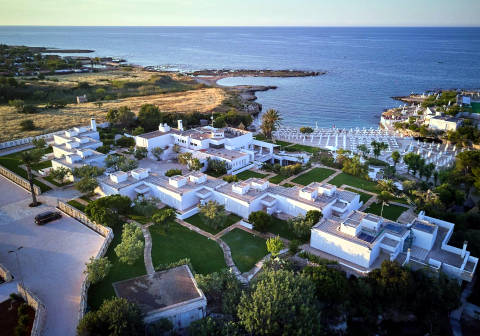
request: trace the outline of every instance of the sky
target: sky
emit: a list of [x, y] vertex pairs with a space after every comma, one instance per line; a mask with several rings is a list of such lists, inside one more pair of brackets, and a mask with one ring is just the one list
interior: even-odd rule
[[77, 26], [480, 26], [480, 0], [0, 0], [0, 25], [44, 25]]

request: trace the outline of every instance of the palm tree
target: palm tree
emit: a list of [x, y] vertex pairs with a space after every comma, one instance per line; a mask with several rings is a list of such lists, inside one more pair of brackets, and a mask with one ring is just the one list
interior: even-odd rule
[[393, 180], [389, 179], [385, 180], [379, 180], [377, 183], [378, 187], [380, 190], [381, 191], [385, 191], [389, 193], [394, 194], [396, 189]]
[[394, 167], [396, 168], [396, 166], [400, 160], [400, 156], [401, 157], [399, 152], [398, 151], [394, 151], [391, 155], [391, 157], [394, 163]]
[[42, 151], [38, 150], [30, 150], [28, 151], [24, 151], [20, 153], [20, 158], [26, 168], [27, 172], [27, 179], [30, 185], [30, 190], [32, 197], [32, 202], [30, 206], [34, 207], [38, 205], [38, 203], [34, 189], [34, 178], [32, 172], [32, 166], [40, 161], [42, 155]]
[[267, 138], [271, 138], [272, 134], [273, 130], [274, 132], [278, 126], [281, 119], [280, 115], [278, 111], [273, 109], [269, 109], [263, 114], [262, 119], [262, 123], [260, 127], [263, 133]]
[[393, 195], [388, 192], [384, 191], [381, 192], [381, 193], [377, 195], [377, 199], [381, 202], [382, 202], [381, 215], [382, 218], [383, 216], [383, 212], [384, 206], [386, 203], [388, 207], [388, 202], [394, 197], [392, 197]]

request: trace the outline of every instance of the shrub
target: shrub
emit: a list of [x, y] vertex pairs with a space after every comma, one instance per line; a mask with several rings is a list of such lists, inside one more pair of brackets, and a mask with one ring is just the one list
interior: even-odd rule
[[299, 240], [295, 239], [293, 240], [291, 240], [289, 244], [289, 252], [291, 255], [295, 255], [298, 251], [301, 244], [301, 242]]
[[273, 257], [277, 257], [280, 253], [280, 251], [284, 248], [284, 244], [280, 237], [278, 236], [270, 238], [266, 241], [267, 250]]
[[271, 224], [272, 222], [272, 217], [263, 211], [257, 211], [251, 213], [248, 218], [248, 221], [253, 224], [253, 228], [258, 231], [262, 232], [266, 232]]
[[116, 145], [122, 147], [126, 148], [135, 146], [135, 140], [133, 137], [129, 137], [123, 136], [117, 140], [116, 141]]
[[101, 153], [106, 154], [110, 152], [111, 146], [109, 145], [103, 145], [99, 147], [95, 150]]
[[89, 262], [85, 264], [87, 268], [84, 272], [87, 276], [87, 280], [92, 283], [96, 283], [104, 279], [108, 274], [112, 266], [108, 258], [104, 257], [97, 259], [91, 257]]
[[147, 148], [143, 147], [137, 147], [134, 153], [135, 158], [139, 160], [143, 159], [147, 157], [148, 152]]
[[27, 131], [34, 130], [36, 128], [33, 120], [29, 119], [27, 119], [22, 121], [21, 120], [20, 124], [22, 131]]
[[223, 178], [223, 180], [230, 183], [234, 182], [238, 182], [239, 180], [237, 175], [225, 175]]
[[200, 215], [203, 221], [209, 226], [215, 229], [221, 227], [225, 221], [227, 217], [224, 206], [214, 201], [209, 201], [203, 205], [200, 205], [199, 208]]
[[165, 176], [169, 177], [177, 175], [181, 175], [182, 173], [183, 172], [179, 169], [171, 169], [165, 172]]
[[226, 162], [220, 160], [212, 159], [208, 158], [207, 163], [207, 172], [214, 176], [219, 176], [223, 175], [227, 173], [227, 167]]
[[300, 130], [301, 133], [306, 134], [313, 133], [314, 130], [310, 127], [301, 127]]

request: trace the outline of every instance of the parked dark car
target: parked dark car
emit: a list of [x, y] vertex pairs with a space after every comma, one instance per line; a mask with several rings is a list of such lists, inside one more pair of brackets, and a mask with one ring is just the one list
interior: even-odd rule
[[51, 221], [53, 221], [62, 217], [60, 213], [58, 212], [52, 211], [48, 211], [39, 214], [36, 216], [35, 217], [35, 223], [38, 225], [42, 225], [47, 223]]

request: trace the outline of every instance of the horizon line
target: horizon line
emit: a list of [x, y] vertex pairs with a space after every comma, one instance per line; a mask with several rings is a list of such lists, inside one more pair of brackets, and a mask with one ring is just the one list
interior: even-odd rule
[[370, 25], [298, 25], [27, 25], [23, 24], [7, 25], [0, 24], [0, 27], [136, 27], [140, 28], [145, 27], [174, 28], [480, 28], [480, 25], [463, 25], [465, 26], [448, 25], [444, 26], [440, 25]]

